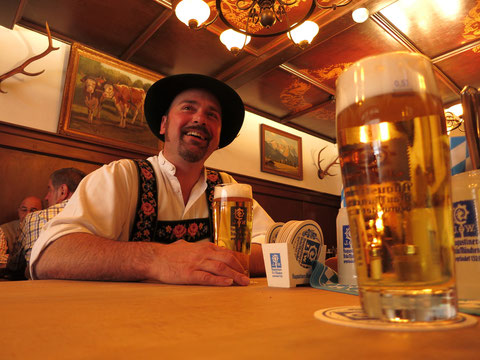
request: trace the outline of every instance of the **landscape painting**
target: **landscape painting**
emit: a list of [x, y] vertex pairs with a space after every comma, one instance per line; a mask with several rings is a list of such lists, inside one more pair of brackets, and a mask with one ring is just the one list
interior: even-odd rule
[[302, 156], [302, 139], [299, 137], [261, 123], [261, 171], [301, 180], [303, 179]]
[[143, 108], [146, 94], [150, 86], [161, 77], [153, 72], [132, 65], [85, 47], [79, 44], [73, 44], [68, 67], [63, 101], [59, 124], [59, 133], [79, 137], [98, 142], [150, 154], [158, 153], [159, 147], [159, 140], [151, 132], [146, 121]]

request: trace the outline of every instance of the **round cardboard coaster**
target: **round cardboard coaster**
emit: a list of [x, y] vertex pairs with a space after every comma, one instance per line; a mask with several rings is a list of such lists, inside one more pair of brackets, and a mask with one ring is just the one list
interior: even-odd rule
[[306, 220], [304, 221], [299, 221], [293, 226], [288, 234], [287, 242], [291, 243], [297, 260], [300, 266], [307, 268], [311, 267], [313, 263], [317, 260], [321, 253], [324, 242], [322, 230], [318, 224], [311, 220]]
[[279, 232], [284, 224], [283, 222], [277, 222], [272, 225], [271, 226], [266, 233], [266, 234], [265, 238], [267, 243], [275, 243]]
[[360, 306], [342, 306], [317, 310], [314, 314], [314, 317], [319, 320], [333, 324], [373, 330], [408, 331], [431, 331], [448, 330], [462, 328], [472, 326], [477, 323], [477, 319], [473, 316], [461, 313], [460, 312], [454, 320], [429, 323], [422, 322], [412, 323], [393, 323], [381, 321], [377, 319], [369, 318], [363, 311]]
[[276, 239], [276, 243], [283, 243], [287, 241], [287, 233], [289, 232], [290, 228], [290, 226], [294, 225], [297, 221], [293, 220], [286, 222], [280, 229], [277, 235]]

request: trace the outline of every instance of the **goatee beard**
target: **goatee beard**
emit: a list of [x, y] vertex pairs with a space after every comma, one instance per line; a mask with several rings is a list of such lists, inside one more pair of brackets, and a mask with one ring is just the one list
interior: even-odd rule
[[[212, 137], [211, 137], [210, 133], [206, 127], [199, 125], [195, 125], [193, 126], [187, 127], [182, 130], [182, 135], [180, 140], [181, 140], [179, 147], [179, 155], [186, 161], [192, 163], [198, 162], [204, 158], [208, 150], [210, 143]], [[207, 142], [205, 146], [197, 146], [197, 150], [193, 151], [189, 150], [186, 145], [184, 147], [183, 138], [184, 134], [188, 131], [192, 131], [193, 130], [199, 130], [207, 134]]]
[[203, 159], [206, 154], [207, 150], [207, 148], [202, 148], [196, 151], [191, 151], [181, 146], [179, 148], [179, 154], [181, 158], [188, 162], [193, 163], [197, 162]]

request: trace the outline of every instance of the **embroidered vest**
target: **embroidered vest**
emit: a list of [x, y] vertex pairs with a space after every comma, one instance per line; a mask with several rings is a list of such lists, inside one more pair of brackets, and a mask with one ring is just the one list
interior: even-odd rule
[[151, 164], [148, 160], [133, 160], [136, 166], [138, 171], [139, 184], [138, 189], [138, 197], [135, 218], [129, 241], [152, 241], [167, 244], [172, 243], [180, 239], [190, 242], [195, 242], [207, 238], [213, 241], [212, 205], [215, 185], [222, 183], [220, 175], [217, 171], [207, 169], [207, 184], [206, 195], [209, 213], [209, 217], [207, 218], [172, 221], [157, 221], [158, 207], [157, 201], [158, 197], [157, 190], [157, 183], [154, 170]]

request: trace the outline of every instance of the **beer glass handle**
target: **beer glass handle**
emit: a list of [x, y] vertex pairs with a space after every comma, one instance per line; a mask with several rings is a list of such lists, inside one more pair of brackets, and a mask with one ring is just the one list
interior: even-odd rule
[[467, 143], [473, 169], [480, 169], [480, 95], [475, 87], [465, 86], [461, 93], [461, 97], [463, 112], [464, 125]]

